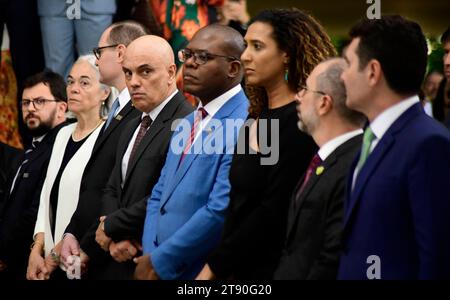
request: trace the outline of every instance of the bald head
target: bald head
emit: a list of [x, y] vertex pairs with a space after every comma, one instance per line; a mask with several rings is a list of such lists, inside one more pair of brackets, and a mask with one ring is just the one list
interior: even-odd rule
[[137, 56], [151, 56], [156, 57], [161, 60], [164, 64], [168, 66], [175, 63], [173, 51], [171, 47], [168, 42], [164, 39], [160, 37], [152, 35], [146, 35], [136, 39], [128, 45], [125, 55], [125, 60], [130, 59]]
[[192, 40], [199, 39], [213, 43], [218, 43], [224, 54], [235, 57], [239, 59], [245, 49], [245, 45], [244, 40], [241, 34], [237, 31], [231, 27], [218, 24], [213, 24], [202, 28], [193, 36]]
[[130, 93], [134, 106], [141, 111], [148, 113], [170, 96], [176, 89], [176, 82], [175, 78], [176, 72], [176, 68], [172, 49], [166, 40], [160, 37], [151, 35], [147, 35], [139, 38], [130, 43], [125, 52], [122, 68], [125, 75], [126, 84]]
[[360, 113], [350, 109], [346, 105], [346, 91], [344, 83], [341, 78], [341, 76], [347, 65], [343, 58], [331, 58], [317, 65], [311, 74], [311, 76], [315, 76], [317, 84], [317, 89], [326, 93], [332, 97], [334, 102], [334, 108], [341, 117], [354, 125], [359, 126], [363, 124], [366, 118]]

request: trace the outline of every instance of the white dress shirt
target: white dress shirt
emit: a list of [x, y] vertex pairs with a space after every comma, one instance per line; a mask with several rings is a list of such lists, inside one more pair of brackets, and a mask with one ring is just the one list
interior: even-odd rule
[[201, 130], [196, 130], [196, 133], [193, 144], [194, 144], [200, 134], [209, 122], [225, 103], [240, 92], [243, 89], [239, 83], [238, 85], [234, 87], [218, 97], [213, 100], [204, 106], [203, 106], [201, 102], [199, 104], [196, 113], [199, 108], [203, 107], [208, 114], [205, 118], [201, 120], [200, 125]]
[[[140, 128], [140, 124], [136, 129], [129, 143], [126, 151], [122, 159], [121, 169], [122, 171], [122, 184], [121, 182], [122, 187], [125, 180], [125, 177], [127, 173], [128, 163], [134, 143], [135, 141]], [[141, 117], [141, 121], [146, 115], [150, 117], [153, 123], [156, 119], [159, 114], [167, 104], [178, 92], [178, 90], [174, 92], [160, 104], [151, 111], [152, 112], [147, 113], [143, 113]], [[151, 124], [147, 130], [148, 131], [151, 126]]]
[[128, 88], [126, 88], [122, 90], [118, 96], [119, 103], [119, 107], [118, 108], [114, 113], [114, 117], [116, 117], [119, 112], [126, 106], [131, 99]]
[[319, 149], [318, 154], [322, 161], [325, 161], [330, 154], [334, 152], [336, 148], [337, 148], [352, 138], [360, 134], [364, 134], [362, 129], [356, 129], [358, 130], [351, 131], [336, 137], [326, 143]]

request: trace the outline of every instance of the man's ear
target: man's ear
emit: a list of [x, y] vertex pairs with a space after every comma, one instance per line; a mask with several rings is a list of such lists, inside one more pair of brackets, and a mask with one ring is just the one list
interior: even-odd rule
[[317, 110], [319, 115], [322, 116], [328, 113], [332, 110], [333, 106], [333, 100], [331, 96], [329, 95], [322, 95], [320, 101], [316, 101], [318, 102], [318, 106]]
[[242, 69], [242, 64], [240, 61], [234, 60], [236, 61], [233, 61], [229, 64], [228, 77], [233, 78], [234, 78], [241, 75]]
[[67, 102], [61, 101], [57, 102], [58, 106], [57, 107], [57, 113], [56, 111], [57, 116], [55, 117], [59, 118], [62, 118], [64, 116], [68, 109], [68, 105]]
[[374, 86], [380, 81], [383, 74], [382, 70], [381, 65], [378, 60], [373, 59], [368, 62], [368, 63], [366, 67], [366, 75], [370, 86]]
[[171, 64], [168, 68], [169, 79], [168, 84], [171, 85], [176, 82], [176, 79], [177, 69], [175, 64]]
[[123, 61], [126, 49], [126, 46], [122, 44], [119, 44], [117, 47], [117, 61], [120, 65]]

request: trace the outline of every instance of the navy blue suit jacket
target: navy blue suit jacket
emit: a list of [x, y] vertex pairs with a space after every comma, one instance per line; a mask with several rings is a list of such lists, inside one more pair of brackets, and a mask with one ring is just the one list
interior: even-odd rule
[[381, 279], [433, 279], [450, 277], [450, 196], [448, 190], [450, 174], [450, 133], [440, 124], [425, 114], [421, 105], [417, 103], [404, 112], [390, 127], [373, 150], [357, 177], [353, 190], [351, 190], [352, 175], [359, 157], [355, 158], [349, 178], [344, 220], [344, 252], [342, 256], [338, 275], [338, 279], [367, 279], [373, 265], [370, 256], [376, 255]]

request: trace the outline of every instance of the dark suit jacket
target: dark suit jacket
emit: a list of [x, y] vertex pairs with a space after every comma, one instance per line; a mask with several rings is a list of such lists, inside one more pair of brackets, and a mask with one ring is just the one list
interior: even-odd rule
[[288, 215], [287, 238], [278, 267], [274, 275], [275, 279], [301, 280], [306, 279], [327, 279], [332, 280], [336, 279], [337, 271], [341, 249], [342, 222], [346, 180], [352, 161], [361, 147], [362, 135], [360, 134], [347, 141], [335, 149], [325, 160], [321, 165], [324, 169], [323, 173], [319, 175], [313, 173], [309, 181], [296, 201], [296, 194], [300, 187], [301, 183], [296, 188], [292, 198]]
[[19, 165], [21, 157], [23, 151], [12, 147], [4, 143], [0, 142], [0, 208], [3, 203], [4, 198], [9, 192], [9, 188], [7, 185], [7, 180], [10, 174], [16, 170]]
[[[450, 198], [449, 194], [450, 162], [450, 133], [446, 128], [425, 114], [419, 102], [404, 112], [389, 128], [368, 157], [357, 177], [353, 190], [348, 187], [345, 205], [343, 241], [344, 247], [339, 268], [338, 279], [368, 279], [379, 270], [381, 279], [450, 279]], [[351, 187], [353, 172], [359, 157], [353, 163], [347, 186]]]
[[[40, 201], [40, 193], [46, 176], [47, 168], [51, 154], [54, 141], [59, 130], [68, 123], [64, 123], [50, 130], [34, 151], [30, 154], [29, 161], [22, 166], [16, 180], [15, 187], [11, 194], [5, 197], [5, 201], [0, 213], [0, 259], [6, 262], [17, 278], [24, 279], [28, 260], [30, 246], [32, 242], [33, 233]], [[17, 168], [11, 175], [8, 181], [8, 190], [11, 185], [17, 171]]]
[[[124, 129], [119, 141], [115, 165], [103, 195], [100, 215], [108, 215], [105, 224], [105, 233], [116, 241], [127, 239], [141, 239], [146, 212], [146, 200], [158, 178], [165, 161], [170, 139], [172, 135], [171, 127], [174, 120], [181, 119], [194, 110], [181, 93], [177, 93], [166, 105], [153, 122], [142, 140], [132, 161], [128, 166], [125, 181], [121, 188], [122, 175], [121, 166], [122, 160], [133, 134], [141, 121], [141, 115], [130, 121]], [[118, 264], [109, 256], [105, 259], [104, 252], [95, 241], [95, 232], [100, 222], [95, 222], [81, 242], [81, 247], [92, 260], [97, 260], [99, 267], [95, 272], [94, 278], [113, 279], [131, 279], [134, 269], [134, 263], [130, 262], [122, 264]]]
[[100, 214], [101, 200], [104, 190], [112, 171], [115, 163], [117, 149], [120, 136], [129, 121], [141, 115], [141, 113], [133, 107], [130, 100], [111, 122], [107, 129], [99, 136], [94, 146], [91, 157], [84, 170], [80, 188], [80, 194], [77, 208], [66, 230], [66, 233], [71, 233], [80, 241], [89, 228], [98, 220]]

